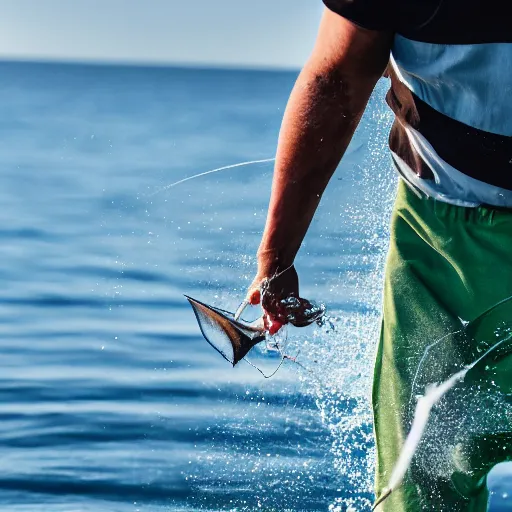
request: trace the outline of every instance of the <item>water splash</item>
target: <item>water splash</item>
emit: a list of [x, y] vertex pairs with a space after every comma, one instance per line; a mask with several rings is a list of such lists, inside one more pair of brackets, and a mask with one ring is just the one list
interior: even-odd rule
[[429, 387], [425, 395], [419, 398], [417, 402], [413, 423], [391, 476], [388, 486], [384, 491], [382, 495], [375, 503], [372, 510], [376, 510], [379, 505], [384, 502], [401, 483], [406, 473], [409, 468], [423, 435], [430, 416], [431, 411], [435, 404], [439, 402], [447, 392], [464, 379], [470, 367], [460, 371], [453, 375], [446, 381], [438, 385], [433, 385]]
[[[317, 332], [315, 338], [309, 342], [310, 357], [320, 361], [319, 352], [323, 353], [324, 357], [321, 364], [317, 365], [318, 373], [322, 375], [322, 386], [312, 386], [321, 416], [331, 435], [331, 452], [339, 490], [338, 497], [330, 502], [328, 509], [333, 512], [370, 511], [374, 496], [375, 446], [373, 436], [373, 422], [370, 399], [374, 356], [381, 323], [381, 307], [384, 266], [389, 237], [388, 224], [396, 188], [396, 177], [392, 172], [385, 142], [392, 117], [382, 106], [385, 85], [372, 97], [358, 132], [362, 140], [361, 147], [370, 150], [363, 156], [357, 148], [344, 159], [345, 167], [340, 173], [341, 189], [350, 187], [345, 204], [340, 204], [339, 194], [333, 199], [339, 204], [328, 205], [330, 216], [340, 210], [335, 225], [331, 222], [326, 234], [333, 240], [325, 244], [326, 252], [336, 251], [340, 277], [332, 279], [329, 285], [332, 295], [324, 299], [331, 307], [332, 323]], [[342, 307], [337, 311], [331, 305], [341, 301]]]
[[[504, 344], [509, 339], [505, 338], [492, 346], [473, 362], [465, 368], [452, 375], [446, 380], [439, 384], [432, 384], [427, 387], [425, 395], [418, 398], [412, 425], [391, 476], [387, 487], [374, 505], [372, 510], [376, 510], [379, 505], [387, 499], [393, 491], [397, 489], [402, 482], [405, 475], [410, 466], [414, 456], [422, 439], [433, 408], [447, 393], [459, 383], [463, 381], [469, 371]], [[425, 360], [426, 354], [432, 348], [448, 337], [444, 337], [428, 346], [421, 361]], [[496, 307], [510, 299], [506, 299], [495, 306]]]
[[[319, 286], [322, 301], [329, 304], [332, 318], [322, 327], [295, 330], [288, 342], [287, 352], [294, 354], [300, 350], [298, 361], [311, 371], [305, 371], [294, 365], [286, 365], [292, 378], [288, 379], [286, 370], [270, 381], [256, 381], [253, 387], [244, 388], [225, 417], [212, 418], [215, 439], [187, 475], [195, 487], [214, 486], [220, 481], [226, 490], [236, 488], [236, 493], [224, 494], [221, 502], [226, 504], [226, 498], [240, 510], [295, 510], [299, 498], [304, 509], [338, 512], [370, 510], [373, 499], [374, 447], [369, 396], [375, 345], [380, 325], [380, 306], [384, 257], [387, 246], [387, 220], [397, 179], [392, 178], [385, 141], [391, 120], [383, 105], [383, 89], [368, 110], [359, 132], [362, 143], [346, 155], [338, 177], [334, 177], [299, 257], [309, 254], [300, 263], [304, 286]], [[244, 219], [243, 228], [237, 234], [237, 250], [223, 255], [223, 265], [233, 269], [245, 268], [242, 285], [234, 280], [229, 290], [221, 289], [217, 300], [227, 305], [253, 278], [254, 259], [245, 255], [254, 248], [248, 242], [259, 234], [264, 220], [256, 216]], [[369, 148], [367, 155], [362, 155], [359, 148]], [[208, 509], [215, 508], [208, 497]], [[266, 395], [256, 399], [255, 392]], [[270, 449], [263, 450], [275, 438]], [[263, 218], [265, 211], [256, 212]], [[212, 474], [211, 483], [205, 476]]]

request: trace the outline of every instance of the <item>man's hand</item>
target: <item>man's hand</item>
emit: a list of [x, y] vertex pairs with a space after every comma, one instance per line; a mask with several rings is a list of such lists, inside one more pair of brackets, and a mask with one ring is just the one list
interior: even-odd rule
[[280, 303], [282, 300], [290, 298], [299, 299], [299, 285], [297, 272], [293, 266], [290, 268], [280, 273], [269, 275], [265, 272], [258, 274], [249, 288], [247, 299], [250, 304], [254, 305], [261, 304], [264, 310], [264, 317], [265, 327], [272, 336], [285, 324], [289, 322], [286, 318], [286, 313]]
[[258, 274], [249, 289], [247, 301], [254, 305], [261, 303], [264, 310], [264, 319], [265, 327], [272, 336], [284, 325], [290, 323], [297, 327], [302, 327], [310, 324], [319, 318], [323, 313], [323, 307], [317, 307], [307, 300], [299, 297], [299, 281], [296, 269], [292, 266], [287, 269], [272, 276], [263, 276]]

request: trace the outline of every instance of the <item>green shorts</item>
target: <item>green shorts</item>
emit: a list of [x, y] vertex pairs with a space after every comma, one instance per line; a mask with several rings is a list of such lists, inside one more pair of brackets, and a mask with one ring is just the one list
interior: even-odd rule
[[392, 218], [390, 247], [387, 262], [384, 292], [383, 323], [376, 358], [373, 391], [374, 424], [377, 449], [376, 494], [380, 495], [387, 484], [411, 424], [417, 396], [422, 395], [429, 384], [442, 382], [480, 357], [499, 342], [499, 349], [492, 352], [469, 371], [464, 381], [451, 390], [433, 409], [423, 438], [403, 483], [377, 510], [388, 512], [433, 512], [486, 511], [488, 500], [486, 475], [497, 463], [512, 459], [512, 340], [512, 294], [512, 210], [498, 210], [484, 207], [465, 208], [419, 196], [401, 181]]

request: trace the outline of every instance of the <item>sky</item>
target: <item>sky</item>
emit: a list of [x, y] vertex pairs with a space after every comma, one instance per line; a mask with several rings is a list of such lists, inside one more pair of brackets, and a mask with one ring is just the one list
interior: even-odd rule
[[122, 62], [268, 68], [298, 68], [304, 63], [312, 48], [323, 6], [320, 0], [77, 0], [0, 0], [0, 58], [9, 59]]

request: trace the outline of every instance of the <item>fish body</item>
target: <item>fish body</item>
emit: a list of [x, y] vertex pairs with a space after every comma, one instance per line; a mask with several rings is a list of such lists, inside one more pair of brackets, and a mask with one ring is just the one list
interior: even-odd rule
[[235, 320], [235, 314], [206, 304], [190, 297], [186, 297], [192, 307], [202, 333], [207, 342], [214, 348], [228, 361], [234, 366], [247, 355], [248, 352], [256, 345], [266, 339], [266, 332], [262, 320], [260, 319], [252, 323], [246, 323], [239, 319]]

